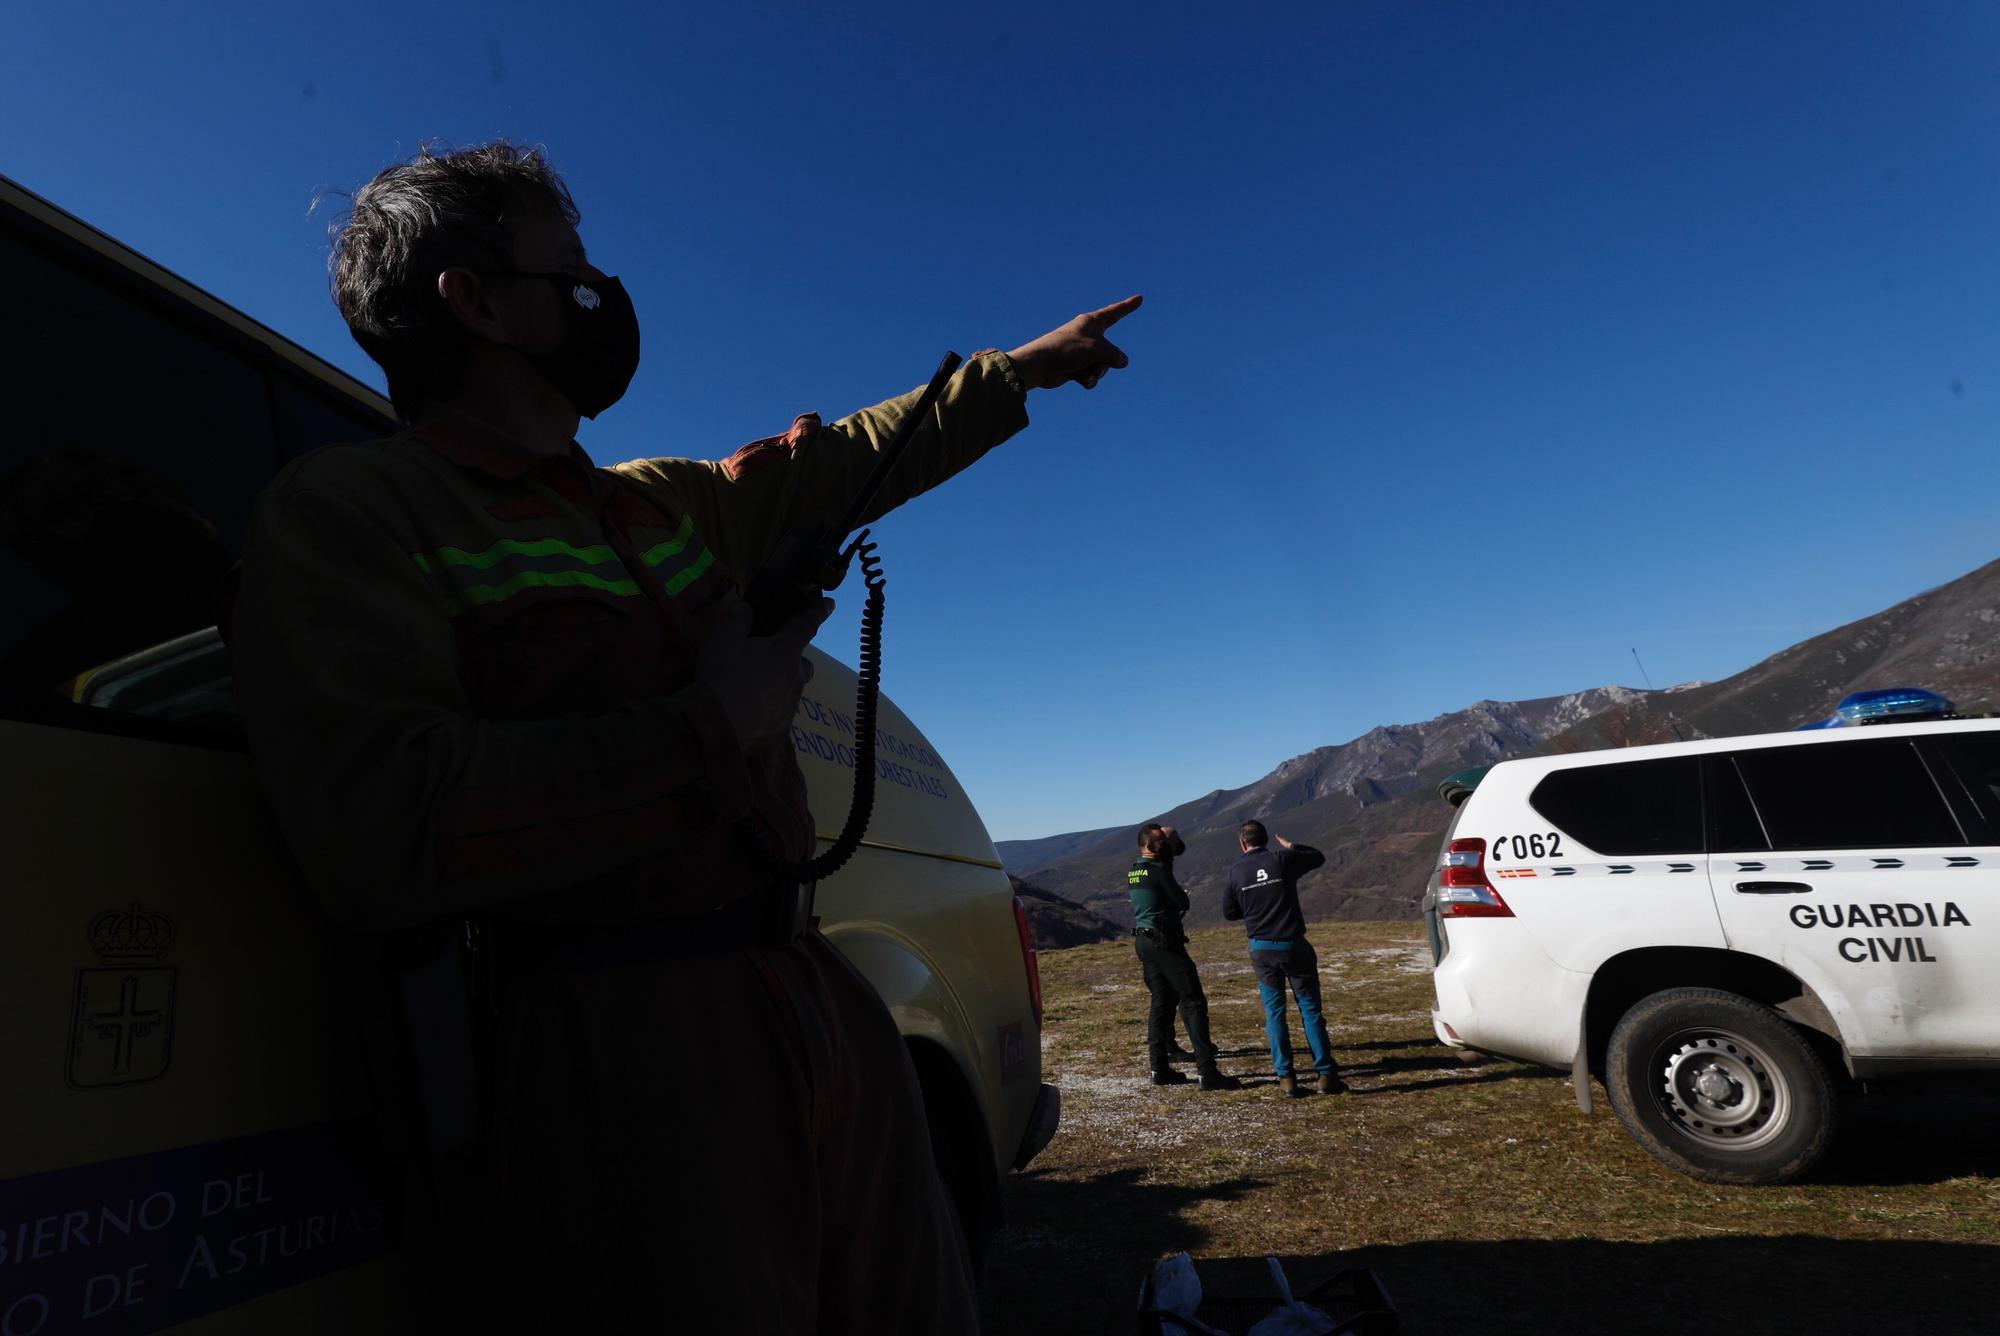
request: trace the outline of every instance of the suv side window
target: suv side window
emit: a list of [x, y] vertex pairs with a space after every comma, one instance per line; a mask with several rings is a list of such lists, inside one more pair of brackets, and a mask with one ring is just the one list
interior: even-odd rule
[[1690, 756], [1577, 767], [1555, 771], [1544, 778], [1530, 796], [1531, 805], [1559, 829], [1592, 849], [1605, 854], [1634, 855], [1696, 853], [1703, 849], [1699, 760]]
[[1757, 811], [1752, 803], [1736, 759], [1728, 756], [1711, 757], [1704, 775], [1709, 797], [1709, 852], [1765, 852], [1772, 847]]
[[1968, 790], [1975, 806], [1979, 808], [1990, 828], [2000, 828], [2000, 733], [1985, 732], [1981, 733], [1950, 735], [1933, 739], [1933, 744], [1942, 747], [1959, 779]]
[[1822, 849], [1964, 845], [1967, 841], [1945, 798], [1910, 740], [1887, 739], [1763, 748], [1738, 752], [1731, 759], [1746, 784], [1772, 849]]

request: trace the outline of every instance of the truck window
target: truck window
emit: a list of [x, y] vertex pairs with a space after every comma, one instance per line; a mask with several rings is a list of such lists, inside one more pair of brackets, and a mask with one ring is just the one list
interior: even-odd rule
[[222, 574], [235, 559], [250, 501], [273, 470], [275, 459], [263, 374], [92, 272], [0, 226], [0, 263], [18, 309], [35, 315], [0, 327], [0, 355], [18, 385], [0, 441], [0, 593], [7, 601], [0, 627], [0, 693], [9, 699], [52, 693], [62, 679], [105, 660], [213, 621], [212, 607]]
[[81, 672], [215, 624], [224, 575], [238, 557], [251, 505], [283, 459], [333, 440], [362, 440], [384, 434], [384, 419], [358, 392], [351, 403], [242, 330], [27, 214], [0, 204], [0, 262], [16, 309], [34, 315], [0, 326], [0, 354], [15, 383], [0, 447], [0, 716], [60, 723], [81, 718], [60, 708], [67, 683]]
[[1773, 849], [1825, 849], [1964, 845], [1966, 839], [1940, 790], [1908, 738], [1758, 748], [1735, 753], [1733, 759], [1748, 788]]
[[1598, 853], [1624, 855], [1695, 853], [1702, 850], [1701, 794], [1698, 759], [1692, 756], [1574, 767], [1553, 772], [1539, 783], [1530, 798], [1531, 805], [1558, 829]]

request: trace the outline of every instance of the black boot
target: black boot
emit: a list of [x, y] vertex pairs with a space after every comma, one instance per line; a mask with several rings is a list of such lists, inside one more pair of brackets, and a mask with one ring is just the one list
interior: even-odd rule
[[1200, 1088], [1205, 1091], [1228, 1090], [1241, 1090], [1241, 1082], [1235, 1077], [1225, 1074], [1212, 1061], [1199, 1067]]
[[1190, 1082], [1190, 1078], [1184, 1074], [1172, 1068], [1163, 1065], [1154, 1069], [1151, 1080], [1154, 1085], [1160, 1086], [1186, 1084]]

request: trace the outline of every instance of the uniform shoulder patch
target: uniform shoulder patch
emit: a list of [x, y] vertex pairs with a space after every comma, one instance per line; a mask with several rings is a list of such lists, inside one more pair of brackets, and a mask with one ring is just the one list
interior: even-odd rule
[[817, 413], [806, 413], [796, 417], [791, 427], [786, 432], [747, 443], [723, 462], [723, 469], [732, 482], [756, 469], [792, 456], [819, 433], [823, 422]]

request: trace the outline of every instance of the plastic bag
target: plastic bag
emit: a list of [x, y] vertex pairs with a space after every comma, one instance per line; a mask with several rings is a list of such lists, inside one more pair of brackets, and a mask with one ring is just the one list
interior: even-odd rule
[[1281, 1300], [1280, 1306], [1250, 1328], [1246, 1336], [1321, 1336], [1334, 1331], [1337, 1324], [1332, 1317], [1320, 1310], [1295, 1299], [1282, 1266], [1274, 1255], [1266, 1258]]
[[1141, 1282], [1140, 1309], [1174, 1314], [1173, 1318], [1161, 1318], [1162, 1336], [1192, 1336], [1196, 1333], [1212, 1336], [1229, 1335], [1193, 1317], [1203, 1298], [1202, 1287], [1189, 1254], [1184, 1251], [1156, 1263], [1150, 1276]]

